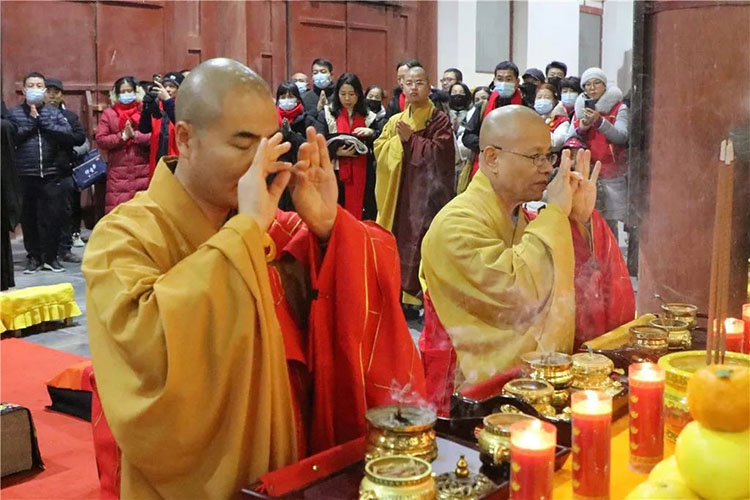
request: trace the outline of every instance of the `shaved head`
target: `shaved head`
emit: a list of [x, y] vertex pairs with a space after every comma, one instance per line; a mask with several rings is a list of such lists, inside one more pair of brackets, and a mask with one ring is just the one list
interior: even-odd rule
[[426, 104], [429, 98], [430, 92], [430, 83], [429, 76], [424, 68], [420, 66], [414, 66], [409, 69], [405, 75], [403, 80], [402, 89], [406, 98], [407, 102], [415, 106], [422, 106]]
[[545, 189], [548, 177], [552, 170], [552, 165], [546, 161], [541, 167], [537, 167], [531, 157], [538, 155], [545, 155], [550, 152], [551, 142], [549, 129], [544, 120], [532, 109], [518, 105], [507, 105], [491, 111], [483, 120], [480, 132], [480, 169], [490, 180], [494, 190], [507, 206], [514, 207], [521, 203], [540, 200]]
[[224, 101], [238, 90], [247, 92], [251, 92], [268, 99], [272, 98], [268, 85], [260, 76], [251, 69], [238, 61], [227, 58], [216, 58], [205, 61], [192, 70], [181, 86], [179, 97], [176, 102], [176, 120], [188, 122], [198, 129], [203, 129], [216, 119], [222, 115]]

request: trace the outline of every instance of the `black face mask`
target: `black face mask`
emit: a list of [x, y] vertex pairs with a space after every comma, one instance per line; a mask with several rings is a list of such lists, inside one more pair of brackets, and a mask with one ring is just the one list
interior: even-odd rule
[[467, 107], [468, 100], [468, 96], [461, 94], [455, 94], [449, 96], [449, 100], [450, 108], [454, 110], [461, 110]]
[[535, 96], [537, 87], [534, 83], [524, 83], [519, 86], [524, 97], [531, 97]]
[[375, 113], [379, 112], [382, 107], [382, 101], [378, 100], [370, 99], [366, 99], [366, 102], [368, 107], [371, 111]]
[[547, 78], [547, 83], [549, 83], [553, 85], [559, 89], [562, 78], [557, 76], [554, 76]]

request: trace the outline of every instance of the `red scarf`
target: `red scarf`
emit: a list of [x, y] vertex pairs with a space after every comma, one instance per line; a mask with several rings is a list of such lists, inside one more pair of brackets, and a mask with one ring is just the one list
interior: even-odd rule
[[296, 106], [290, 110], [286, 111], [277, 106], [278, 123], [281, 126], [285, 117], [291, 125], [295, 120], [305, 109], [300, 101]]
[[399, 95], [399, 107], [400, 111], [404, 111], [405, 107], [405, 96], [403, 92]]
[[134, 102], [130, 104], [126, 105], [119, 102], [116, 102], [113, 107], [119, 118], [119, 129], [121, 133], [124, 129], [127, 121], [130, 121], [134, 131], [136, 130], [140, 121], [141, 109], [140, 103]]
[[[157, 163], [156, 158], [160, 141], [161, 134], [162, 120], [167, 120], [169, 133], [168, 144], [168, 149], [166, 156], [179, 156], [179, 151], [176, 144], [175, 130], [174, 125], [166, 114], [161, 118], [152, 118], [152, 129], [150, 141], [149, 166], [149, 183], [153, 176]], [[160, 99], [159, 104], [160, 109], [163, 111], [163, 105]]]
[[[363, 204], [364, 198], [367, 173], [367, 154], [353, 157], [342, 157], [338, 159], [339, 165], [339, 181], [344, 184], [344, 208], [359, 220], [362, 219]], [[357, 128], [366, 126], [364, 117], [358, 113], [353, 113], [351, 126], [350, 124], [347, 110], [341, 109], [336, 120], [338, 133], [351, 134]]]
[[[498, 107], [498, 100], [501, 99], [499, 92], [493, 91], [490, 96], [482, 116], [482, 121], [490, 112]], [[510, 99], [510, 104], [521, 105], [523, 104], [521, 91], [516, 87], [516, 90]], [[479, 154], [477, 154], [474, 163], [471, 174], [472, 179], [474, 175], [475, 175], [479, 168]]]

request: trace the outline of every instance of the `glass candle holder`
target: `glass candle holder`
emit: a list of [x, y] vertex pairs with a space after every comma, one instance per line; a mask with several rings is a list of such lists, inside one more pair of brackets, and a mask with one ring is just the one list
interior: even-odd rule
[[539, 500], [552, 498], [553, 486], [554, 465], [556, 442], [556, 427], [549, 423], [535, 419], [530, 421], [521, 421], [511, 425], [511, 486], [510, 497], [515, 500]]
[[640, 473], [648, 473], [659, 462], [663, 459], [664, 449], [664, 406], [663, 401], [665, 386], [665, 371], [657, 365], [652, 363], [636, 363], [629, 366], [629, 385], [630, 439], [630, 468], [634, 471]]
[[573, 494], [575, 499], [609, 499], [610, 476], [612, 397], [603, 392], [587, 390], [577, 392], [571, 395], [572, 430], [572, 444]]
[[724, 324], [726, 335], [726, 350], [734, 352], [742, 353], [743, 350], [745, 325], [742, 320], [734, 318], [726, 318]]

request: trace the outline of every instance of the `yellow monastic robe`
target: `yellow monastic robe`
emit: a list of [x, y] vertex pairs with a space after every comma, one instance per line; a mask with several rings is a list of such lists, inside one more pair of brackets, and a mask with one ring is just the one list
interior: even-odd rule
[[162, 160], [158, 165], [149, 189], [117, 208], [98, 223], [84, 254], [83, 269], [87, 284], [87, 311], [92, 359], [104, 412], [122, 453], [122, 498], [230, 498], [266, 472], [296, 461], [296, 435], [284, 346], [272, 299], [261, 230], [251, 217], [236, 214], [217, 231]]
[[457, 354], [458, 364], [456, 386], [481, 382], [516, 365], [521, 354], [534, 350], [570, 352], [573, 346], [575, 322], [574, 257], [570, 225], [567, 217], [558, 206], [550, 205], [529, 223], [522, 211], [516, 226], [498, 199], [487, 177], [480, 170], [466, 191], [452, 200], [436, 217], [425, 237], [422, 248], [422, 270], [428, 292], [438, 317], [448, 334]]
[[420, 108], [414, 108], [409, 104], [403, 112], [392, 116], [386, 124], [383, 131], [374, 144], [374, 150], [377, 164], [375, 194], [378, 213], [375, 221], [388, 231], [392, 231], [398, 200], [399, 189], [401, 180], [402, 163], [404, 151], [402, 141], [396, 130], [396, 123], [400, 120], [409, 124], [414, 132], [419, 132], [425, 128], [428, 120], [432, 117], [435, 107], [431, 100], [428, 100], [428, 105]]

